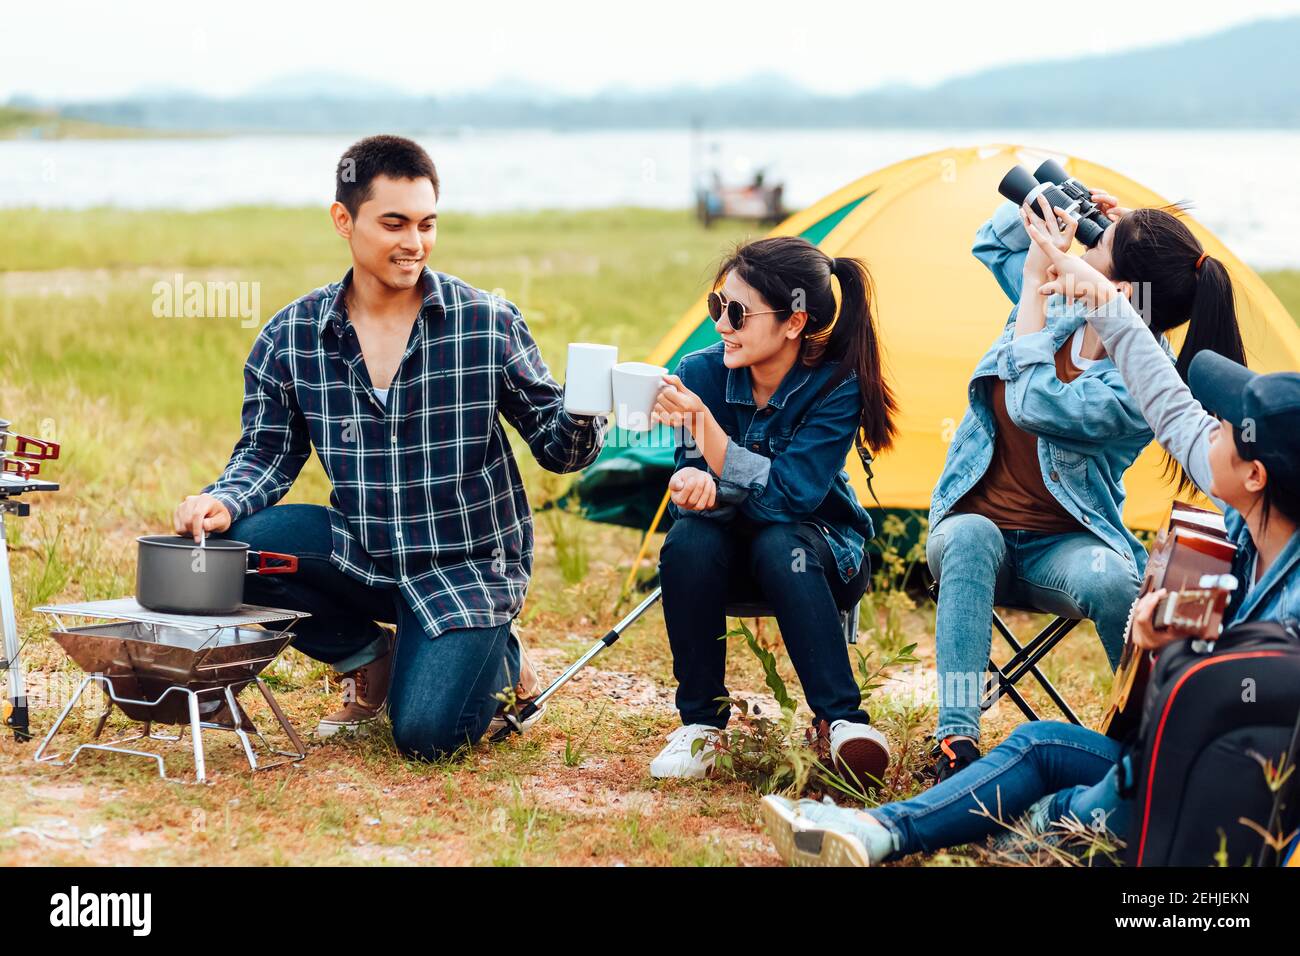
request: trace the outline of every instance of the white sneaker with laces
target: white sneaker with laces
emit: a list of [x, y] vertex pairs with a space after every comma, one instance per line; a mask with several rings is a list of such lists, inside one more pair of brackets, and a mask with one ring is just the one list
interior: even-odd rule
[[[714, 744], [722, 734], [718, 729], [708, 725], [693, 724], [681, 727], [669, 734], [666, 745], [650, 764], [650, 775], [655, 778], [703, 778], [711, 772], [715, 755]], [[696, 753], [692, 753], [694, 742], [701, 739], [705, 741], [704, 746]]]
[[890, 753], [886, 737], [872, 725], [844, 720], [837, 720], [832, 723], [830, 729], [830, 747], [835, 770], [849, 781], [865, 789], [877, 787], [882, 780], [890, 760]]
[[778, 795], [763, 797], [760, 805], [762, 818], [782, 860], [791, 866], [868, 866], [882, 862], [894, 852], [892, 835], [885, 825], [865, 812], [836, 806], [828, 800], [822, 803], [807, 799], [795, 802]]

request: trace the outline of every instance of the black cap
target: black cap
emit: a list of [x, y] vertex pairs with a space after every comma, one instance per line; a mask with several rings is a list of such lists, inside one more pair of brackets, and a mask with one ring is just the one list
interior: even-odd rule
[[1189, 366], [1188, 383], [1195, 398], [1211, 413], [1232, 424], [1236, 448], [1243, 459], [1260, 461], [1267, 468], [1269, 480], [1294, 491], [1300, 491], [1300, 373], [1290, 372], [1259, 374], [1217, 353], [1206, 350], [1198, 353]]

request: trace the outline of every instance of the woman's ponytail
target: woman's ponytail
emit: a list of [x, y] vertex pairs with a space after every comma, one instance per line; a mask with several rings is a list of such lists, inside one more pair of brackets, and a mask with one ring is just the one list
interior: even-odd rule
[[1177, 368], [1181, 377], [1185, 380], [1192, 360], [1199, 351], [1211, 350], [1240, 364], [1246, 364], [1244, 345], [1237, 321], [1233, 286], [1227, 270], [1219, 260], [1202, 253], [1199, 263], [1194, 269], [1195, 283], [1186, 335], [1178, 355]]
[[831, 259], [831, 274], [839, 279], [841, 290], [840, 309], [826, 343], [826, 353], [850, 364], [856, 372], [863, 405], [863, 435], [865, 443], [874, 453], [891, 448], [896, 431], [895, 416], [898, 408], [891, 389], [884, 377], [880, 346], [875, 327], [873, 312], [874, 291], [867, 267], [856, 258]]

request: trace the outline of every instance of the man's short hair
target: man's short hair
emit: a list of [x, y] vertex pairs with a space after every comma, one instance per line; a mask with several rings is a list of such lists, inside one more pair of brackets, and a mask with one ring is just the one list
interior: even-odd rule
[[422, 147], [410, 139], [392, 135], [376, 135], [359, 140], [350, 146], [340, 158], [336, 171], [336, 201], [341, 202], [354, 218], [362, 204], [371, 197], [373, 180], [380, 175], [395, 179], [430, 179], [437, 198], [440, 190], [439, 178], [433, 161]]

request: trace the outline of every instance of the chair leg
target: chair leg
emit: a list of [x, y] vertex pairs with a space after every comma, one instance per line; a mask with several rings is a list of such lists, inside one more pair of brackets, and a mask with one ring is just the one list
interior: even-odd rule
[[[1021, 645], [995, 611], [993, 617], [994, 627], [1013, 650], [1013, 656], [1004, 669], [994, 668], [1011, 689], [1027, 674], [1031, 673], [1066, 719], [1077, 726], [1081, 722], [1052, 683], [1038, 668], [1037, 663], [1064, 638], [1078, 624], [1076, 620], [1061, 617], [1057, 617], [1025, 645]], [[1025, 703], [1019, 707], [1028, 716], [1034, 713]], [[1036, 714], [1029, 719], [1038, 719]]]
[[847, 645], [857, 645], [858, 631], [860, 620], [860, 600], [852, 606], [853, 607], [841, 613], [842, 628]]
[[1011, 699], [1027, 720], [1036, 721], [1040, 719], [1038, 715], [1010, 681], [1002, 670], [990, 659], [988, 665], [989, 677], [980, 705], [982, 711], [988, 711], [1004, 695]]
[[[1079, 726], [1081, 722], [1059, 692], [1038, 667], [1038, 662], [1078, 624], [1077, 620], [1058, 617], [1025, 645], [1021, 644], [994, 610], [993, 625], [1013, 651], [1013, 656], [1004, 668], [998, 667], [990, 657], [987, 669], [991, 675], [981, 700], [981, 710], [988, 710], [1004, 694], [1012, 700], [1029, 721], [1041, 719], [1014, 686], [1027, 674], [1032, 674], [1064, 717], [1070, 722]], [[937, 582], [931, 582], [927, 589], [931, 600], [938, 601], [939, 588]]]
[[1023, 649], [1027, 660], [1020, 663], [1009, 676], [1013, 682], [1019, 681], [1026, 672], [1031, 672], [1064, 716], [1072, 723], [1079, 724], [1080, 722], [1057, 689], [1037, 668], [1037, 663], [1070, 633], [1079, 622], [1075, 619], [1058, 618]]

